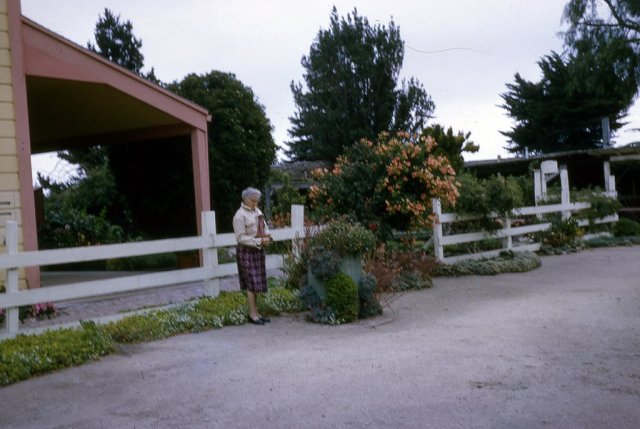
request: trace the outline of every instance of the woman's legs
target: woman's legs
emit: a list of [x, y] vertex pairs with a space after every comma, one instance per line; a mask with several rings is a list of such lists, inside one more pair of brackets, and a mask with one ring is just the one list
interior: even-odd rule
[[249, 317], [254, 320], [259, 320], [260, 316], [257, 310], [257, 303], [256, 296], [255, 292], [247, 291], [248, 304], [249, 310]]

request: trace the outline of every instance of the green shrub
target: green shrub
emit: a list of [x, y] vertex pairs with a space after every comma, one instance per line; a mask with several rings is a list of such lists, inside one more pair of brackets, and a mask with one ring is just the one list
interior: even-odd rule
[[375, 247], [376, 241], [375, 235], [370, 231], [359, 224], [350, 222], [344, 218], [339, 220], [335, 220], [328, 222], [320, 232], [311, 239], [310, 248], [322, 247], [336, 253], [340, 256], [346, 256], [361, 255], [366, 253]]
[[0, 342], [0, 387], [35, 376], [71, 366], [79, 365], [88, 361], [97, 359], [116, 350], [114, 344], [104, 332], [92, 322], [86, 322], [78, 329], [66, 329], [46, 332], [40, 335], [22, 335], [15, 338]]
[[528, 252], [515, 253], [513, 252], [502, 252], [501, 256], [496, 258], [486, 258], [475, 260], [467, 260], [452, 264], [440, 264], [436, 270], [436, 275], [443, 276], [484, 275], [493, 275], [512, 272], [523, 272], [530, 271], [541, 266], [541, 261], [538, 255]]
[[640, 236], [640, 223], [626, 218], [620, 218], [614, 226], [614, 234], [616, 237], [633, 236]]
[[340, 269], [341, 258], [337, 253], [322, 246], [318, 246], [310, 250], [309, 266], [312, 274], [322, 281], [325, 281], [337, 273]]
[[85, 211], [67, 207], [57, 210], [48, 210], [44, 224], [39, 227], [38, 238], [40, 248], [44, 249], [89, 246], [102, 244], [117, 243], [125, 241], [126, 235], [121, 227], [110, 222], [107, 218], [104, 210], [98, 215], [89, 214]]
[[574, 193], [576, 201], [585, 201], [590, 203], [590, 208], [581, 212], [580, 214], [588, 219], [591, 224], [597, 219], [603, 218], [610, 215], [616, 214], [619, 209], [622, 208], [622, 204], [615, 198], [603, 195], [601, 189], [595, 188], [596, 189], [587, 188]]
[[339, 272], [329, 279], [326, 283], [327, 305], [333, 310], [338, 323], [348, 323], [357, 319], [358, 315], [358, 288], [352, 279], [345, 273]]
[[486, 179], [480, 179], [469, 173], [459, 175], [459, 180], [461, 184], [459, 197], [454, 208], [455, 212], [459, 215], [481, 216], [481, 219], [456, 223], [457, 227], [470, 230], [481, 228], [491, 232], [499, 229], [502, 226], [491, 217], [491, 213], [496, 213], [500, 216], [506, 216], [515, 208], [523, 206], [525, 199], [524, 192], [522, 188], [522, 181], [511, 176], [493, 175]]
[[364, 274], [361, 278], [358, 287], [359, 309], [358, 318], [365, 318], [372, 317], [382, 313], [382, 307], [376, 297], [377, 282], [375, 277], [371, 274]]
[[584, 233], [583, 229], [579, 227], [577, 220], [573, 218], [562, 219], [561, 215], [551, 215], [551, 227], [549, 230], [538, 233], [536, 235], [542, 243], [554, 247], [559, 247], [574, 244]]

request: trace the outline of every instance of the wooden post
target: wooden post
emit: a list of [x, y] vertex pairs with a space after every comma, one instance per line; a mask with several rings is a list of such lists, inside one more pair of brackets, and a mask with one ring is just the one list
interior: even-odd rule
[[[6, 239], [6, 249], [8, 254], [18, 254], [18, 225], [16, 221], [7, 221], [5, 227]], [[6, 332], [14, 337], [19, 332], [19, 307], [6, 308]], [[6, 294], [12, 294], [19, 293], [19, 282], [18, 267], [6, 269]]]
[[565, 165], [560, 168], [561, 195], [561, 203], [563, 207], [562, 214], [562, 219], [566, 220], [571, 217], [571, 213], [568, 209], [570, 202], [570, 195], [568, 175], [568, 171]]
[[299, 240], [304, 237], [305, 233], [304, 228], [304, 205], [291, 205], [291, 227], [294, 233], [294, 237], [292, 240], [292, 253], [295, 259], [299, 259], [301, 252], [299, 245]]
[[435, 216], [433, 227], [434, 256], [439, 262], [443, 262], [444, 258], [444, 254], [443, 247], [440, 243], [443, 235], [442, 229], [442, 225], [439, 220], [442, 214], [441, 207], [441, 201], [437, 198], [432, 198], [432, 209]]
[[610, 162], [605, 160], [603, 164], [604, 170], [604, 182], [606, 195], [612, 198], [616, 198], [617, 196], [615, 180], [615, 176], [611, 175], [610, 171]]
[[610, 175], [608, 178], [609, 186], [609, 191], [608, 195], [613, 198], [617, 198], [616, 182], [615, 177], [614, 175]]
[[510, 217], [508, 215], [505, 219], [505, 223], [504, 230], [505, 236], [503, 239], [503, 246], [506, 250], [510, 250], [513, 248], [513, 244], [511, 228], [512, 221]]
[[535, 170], [533, 171], [534, 179], [534, 195], [535, 205], [537, 206], [539, 201], [542, 200], [542, 191], [541, 184], [542, 180], [541, 171], [539, 170]]
[[[214, 271], [218, 269], [218, 257], [216, 245], [216, 226], [215, 211], [205, 211], [201, 213], [202, 235], [203, 237], [213, 237], [213, 247], [205, 248], [203, 250], [203, 267], [213, 269]], [[204, 293], [206, 296], [215, 297], [219, 295], [220, 290], [218, 277], [215, 277], [204, 280]]]
[[[539, 202], [542, 201], [542, 186], [541, 188], [542, 176], [540, 169], [533, 171], [534, 179], [534, 206], [538, 206]], [[542, 219], [544, 217], [540, 214], [535, 215], [538, 219]]]

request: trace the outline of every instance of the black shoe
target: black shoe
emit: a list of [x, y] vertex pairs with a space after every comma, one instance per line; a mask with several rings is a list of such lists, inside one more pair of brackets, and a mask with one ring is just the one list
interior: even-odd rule
[[260, 320], [264, 323], [270, 323], [270, 319], [265, 317], [262, 317], [261, 315]]
[[249, 324], [250, 323], [256, 325], [264, 325], [265, 323], [261, 318], [256, 320], [255, 320], [250, 317], [248, 317]]

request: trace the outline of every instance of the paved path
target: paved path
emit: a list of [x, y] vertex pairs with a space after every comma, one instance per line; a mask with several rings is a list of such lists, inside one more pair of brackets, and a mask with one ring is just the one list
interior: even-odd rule
[[246, 325], [174, 337], [166, 340], [123, 347], [120, 353], [87, 365], [36, 378], [0, 389], [0, 428], [14, 428], [350, 428], [640, 428], [640, 246], [585, 251], [581, 253], [543, 258], [543, 267], [528, 273], [485, 277], [437, 278], [432, 290], [412, 291], [397, 297], [381, 318], [335, 327], [309, 324], [296, 315], [277, 317], [267, 326]]

